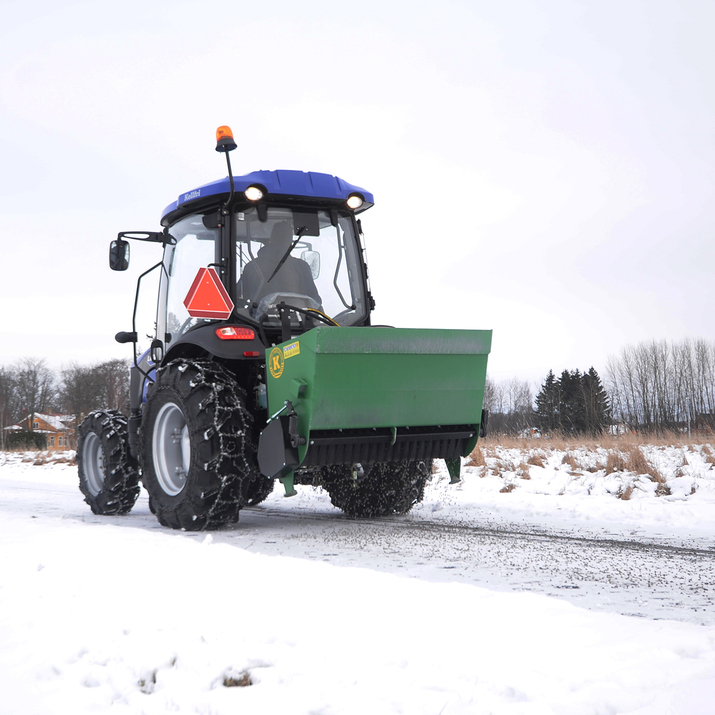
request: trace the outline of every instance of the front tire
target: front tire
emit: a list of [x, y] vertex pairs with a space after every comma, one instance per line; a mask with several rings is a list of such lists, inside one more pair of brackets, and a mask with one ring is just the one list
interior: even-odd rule
[[121, 413], [114, 410], [103, 410], [90, 413], [80, 425], [77, 449], [77, 458], [80, 489], [93, 513], [100, 515], [120, 515], [129, 513], [137, 500], [140, 490], [138, 473], [136, 460], [130, 455], [128, 445], [127, 418]]
[[330, 496], [332, 504], [349, 516], [367, 518], [407, 513], [413, 506], [422, 500], [426, 482], [431, 474], [433, 460], [421, 460], [390, 463], [377, 463], [370, 465], [339, 465], [323, 468], [323, 485]]
[[146, 402], [140, 437], [140, 451], [144, 485], [149, 493], [152, 510], [163, 525], [192, 531], [217, 528], [225, 524], [237, 521], [239, 511], [247, 502], [254, 483], [260, 478], [255, 461], [255, 446], [252, 439], [253, 418], [245, 406], [245, 394], [228, 370], [208, 360], [179, 359], [158, 370]]

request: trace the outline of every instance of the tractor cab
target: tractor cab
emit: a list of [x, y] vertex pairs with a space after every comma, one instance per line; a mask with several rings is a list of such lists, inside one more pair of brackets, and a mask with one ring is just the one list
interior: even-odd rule
[[[225, 213], [222, 204], [167, 220], [167, 233], [157, 318], [157, 333], [170, 346], [187, 339], [192, 330], [218, 320], [242, 323], [257, 330], [267, 345], [304, 333], [317, 324], [352, 326], [369, 324], [370, 302], [357, 222], [353, 210], [313, 200], [313, 205], [291, 205], [277, 198], [272, 200], [267, 198], [257, 205], [240, 199]], [[204, 291], [195, 283], [203, 274], [207, 282]], [[301, 197], [293, 195], [289, 198], [294, 202]]]

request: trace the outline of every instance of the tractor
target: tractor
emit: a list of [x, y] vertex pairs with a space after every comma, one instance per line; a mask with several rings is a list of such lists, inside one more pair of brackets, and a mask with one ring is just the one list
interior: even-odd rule
[[[290, 497], [298, 484], [323, 487], [336, 507], [349, 516], [367, 518], [407, 513], [421, 498], [435, 459], [445, 459], [453, 482], [459, 481], [461, 458], [468, 455], [485, 432], [486, 414], [482, 409], [491, 330], [404, 329], [370, 324], [375, 303], [370, 290], [361, 215], [375, 203], [371, 192], [324, 173], [280, 170], [233, 176], [229, 152], [237, 147], [229, 127], [218, 129], [216, 150], [225, 154], [228, 176], [180, 195], [161, 215], [161, 231], [122, 232], [110, 244], [109, 261], [112, 271], [128, 269], [130, 240], [157, 243], [163, 250], [161, 261], [138, 277], [132, 331], [118, 332], [115, 340], [134, 345], [128, 417], [116, 410], [92, 411], [80, 424], [77, 455], [81, 493], [95, 514], [116, 515], [130, 512], [144, 484], [150, 508], [163, 526], [186, 530], [214, 529], [237, 521], [240, 509], [257, 505], [269, 495], [278, 479]], [[143, 277], [159, 271], [155, 335], [143, 355], [138, 347], [137, 308]]]

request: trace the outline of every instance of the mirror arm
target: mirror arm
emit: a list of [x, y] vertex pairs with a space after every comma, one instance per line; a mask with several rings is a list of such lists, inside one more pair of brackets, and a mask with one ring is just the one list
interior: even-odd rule
[[[157, 268], [163, 265], [163, 260], [156, 264], [140, 275], [137, 281], [137, 286], [135, 296], [135, 300], [132, 318], [132, 335], [137, 337], [136, 323], [136, 319], [140, 287], [142, 279]], [[141, 374], [153, 383], [154, 381], [147, 372], [146, 372], [140, 367], [137, 352], [137, 342], [136, 338], [133, 345], [134, 361], [134, 365]]]

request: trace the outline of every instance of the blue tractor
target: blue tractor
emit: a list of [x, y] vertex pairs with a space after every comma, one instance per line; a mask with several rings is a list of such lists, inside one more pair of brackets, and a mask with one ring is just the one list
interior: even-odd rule
[[129, 418], [111, 409], [93, 412], [80, 425], [77, 455], [81, 491], [95, 514], [128, 514], [144, 484], [151, 508], [163, 525], [188, 530], [215, 528], [237, 521], [240, 508], [261, 503], [279, 478], [290, 496], [296, 483], [324, 486], [334, 504], [349, 515], [370, 517], [405, 512], [421, 499], [434, 457], [446, 459], [456, 480], [460, 457], [470, 453], [485, 422], [481, 411], [490, 331], [413, 331], [371, 326], [372, 297], [369, 286], [360, 214], [374, 204], [371, 192], [322, 172], [260, 171], [233, 177], [228, 153], [237, 146], [228, 126], [217, 130], [217, 150], [226, 154], [228, 177], [184, 193], [162, 212], [160, 232], [122, 232], [110, 245], [110, 268], [123, 271], [129, 266], [129, 239], [157, 243], [163, 248], [162, 260], [138, 279], [155, 270], [160, 272], [155, 335], [147, 353], [137, 355], [136, 304], [132, 331], [117, 333], [119, 343], [134, 343], [134, 365], [131, 370]]

